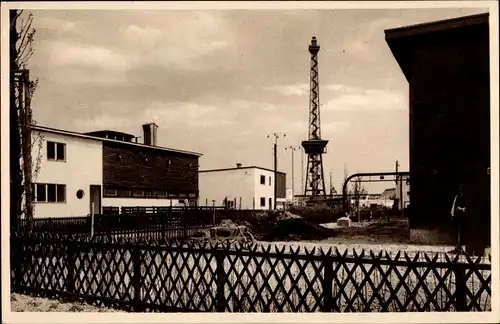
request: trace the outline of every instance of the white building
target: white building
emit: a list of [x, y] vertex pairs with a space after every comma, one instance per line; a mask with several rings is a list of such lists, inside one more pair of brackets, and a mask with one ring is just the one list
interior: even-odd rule
[[[274, 209], [274, 171], [269, 169], [253, 166], [243, 167], [238, 163], [236, 168], [205, 170], [199, 170], [199, 179], [200, 205], [219, 206], [224, 206], [226, 200], [230, 208], [241, 209]], [[286, 195], [286, 174], [278, 171], [277, 176], [277, 204], [285, 201]]]
[[32, 160], [36, 161], [40, 153], [39, 172], [34, 174], [33, 183], [34, 217], [53, 217], [84, 216], [90, 213], [91, 200], [97, 202], [101, 199], [101, 188], [103, 181], [103, 174], [102, 141], [90, 137], [74, 136], [55, 131], [51, 131], [37, 126], [32, 129], [33, 137], [42, 141], [40, 151], [37, 144], [32, 151]]
[[145, 144], [133, 142], [134, 135], [110, 131], [102, 131], [83, 134], [39, 126], [32, 126], [32, 135], [34, 139], [41, 142], [40, 151], [36, 143], [32, 151], [32, 159], [34, 163], [39, 159], [39, 172], [33, 172], [33, 185], [34, 217], [55, 217], [86, 216], [91, 212], [93, 204], [96, 215], [100, 213], [107, 207], [169, 206], [183, 204], [187, 201], [192, 204], [198, 200], [198, 160], [201, 154], [156, 146], [156, 124], [143, 124]]

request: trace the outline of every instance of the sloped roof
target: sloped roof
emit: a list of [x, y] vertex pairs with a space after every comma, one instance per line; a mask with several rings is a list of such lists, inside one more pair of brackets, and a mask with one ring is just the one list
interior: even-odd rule
[[43, 131], [51, 133], [77, 137], [84, 138], [104, 142], [109, 142], [138, 147], [146, 148], [155, 150], [166, 151], [187, 155], [202, 156], [201, 153], [194, 152], [175, 149], [157, 146], [148, 145], [137, 143], [117, 140], [106, 138], [75, 132], [58, 129], [41, 126], [37, 125], [33, 125], [30, 127], [34, 130]]
[[450, 35], [456, 34], [460, 34], [459, 38], [475, 38], [480, 34], [488, 32], [489, 17], [488, 13], [473, 15], [425, 23], [390, 29], [385, 30], [385, 39], [392, 53], [399, 65], [407, 80], [411, 80], [412, 76], [412, 72], [410, 68], [411, 57], [411, 53], [417, 45], [417, 43], [424, 43], [429, 42], [432, 38], [436, 43], [436, 39], [445, 40], [451, 39]]
[[385, 190], [384, 190], [380, 196], [381, 199], [394, 199], [396, 195], [396, 188], [390, 188]]

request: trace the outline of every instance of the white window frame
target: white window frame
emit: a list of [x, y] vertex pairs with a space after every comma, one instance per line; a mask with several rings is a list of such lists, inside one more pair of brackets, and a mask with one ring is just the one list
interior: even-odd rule
[[[67, 156], [66, 154], [67, 152], [65, 143], [52, 141], [47, 141], [47, 160], [49, 161], [62, 162], [66, 162]], [[58, 159], [57, 156], [58, 156], [57, 151], [58, 144], [61, 144], [63, 147], [64, 155], [64, 159]], [[54, 144], [54, 158], [49, 158], [48, 154], [48, 150], [49, 144]]]
[[[66, 184], [44, 183], [34, 183], [35, 187], [35, 189], [33, 193], [33, 202], [36, 203], [40, 203], [59, 204], [63, 204], [67, 203], [67, 189], [66, 191], [67, 186]], [[55, 197], [56, 201], [54, 202], [49, 202], [48, 199], [48, 185], [55, 185], [56, 187]], [[39, 186], [43, 186], [45, 190], [45, 200], [43, 201], [39, 201], [38, 198], [38, 190]], [[64, 187], [64, 201], [58, 201], [58, 194], [59, 190], [63, 185]]]

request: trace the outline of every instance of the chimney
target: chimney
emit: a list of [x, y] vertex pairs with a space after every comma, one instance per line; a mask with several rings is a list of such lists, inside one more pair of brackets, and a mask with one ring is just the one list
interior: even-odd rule
[[142, 125], [143, 130], [144, 142], [145, 145], [156, 146], [157, 146], [157, 132], [158, 126], [154, 123], [150, 123]]
[[237, 168], [241, 168], [242, 164], [240, 163], [238, 163], [236, 164]]

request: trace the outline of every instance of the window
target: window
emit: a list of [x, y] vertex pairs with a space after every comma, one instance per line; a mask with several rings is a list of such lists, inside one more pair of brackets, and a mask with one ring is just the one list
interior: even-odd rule
[[62, 143], [58, 143], [49, 141], [47, 141], [47, 156], [48, 160], [63, 161], [65, 161], [65, 149], [66, 145]]
[[56, 185], [54, 184], [48, 184], [47, 187], [47, 197], [48, 197], [47, 201], [50, 202], [56, 202]]
[[272, 209], [272, 198], [269, 198], [269, 209]]
[[261, 197], [260, 200], [260, 205], [261, 207], [265, 207], [265, 203], [266, 201], [265, 197]]
[[80, 189], [80, 190], [77, 191], [76, 195], [78, 199], [82, 199], [84, 196], [84, 191]]
[[260, 177], [260, 184], [266, 185], [265, 184], [265, 177], [266, 176], [262, 175]]
[[37, 201], [43, 202], [47, 201], [46, 189], [46, 185], [42, 184], [36, 184], [36, 197], [35, 201], [39, 202]]
[[34, 201], [39, 202], [62, 203], [66, 202], [66, 186], [61, 184], [35, 184], [35, 197]]
[[269, 178], [269, 186], [271, 186], [272, 180], [271, 179], [271, 175]]
[[133, 190], [132, 193], [132, 197], [142, 197], [140, 198], [144, 197], [144, 191], [140, 190]]
[[116, 197], [117, 195], [117, 190], [115, 189], [108, 188], [104, 188], [104, 191], [103, 196], [106, 197]]
[[167, 195], [166, 191], [155, 191], [155, 196], [158, 198], [166, 198], [167, 196]]
[[66, 186], [64, 185], [57, 185], [56, 188], [56, 192], [57, 202], [65, 202], [66, 200]]

